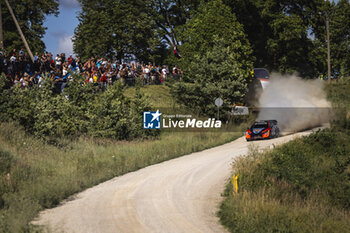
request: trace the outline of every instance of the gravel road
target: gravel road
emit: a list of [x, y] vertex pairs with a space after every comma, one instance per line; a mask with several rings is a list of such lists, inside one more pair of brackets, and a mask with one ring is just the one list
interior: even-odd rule
[[151, 166], [113, 179], [79, 193], [65, 201], [58, 207], [41, 212], [33, 224], [45, 225], [54, 232], [83, 233], [100, 233], [119, 232], [123, 233], [134, 232], [157, 232], [164, 233], [179, 232], [190, 233], [201, 232], [205, 233], [214, 232], [227, 232], [220, 224], [216, 214], [224, 187], [232, 172], [231, 165], [233, 158], [247, 153], [249, 144], [254, 144], [263, 149], [286, 142], [296, 137], [309, 134], [311, 130], [270, 140], [248, 142], [242, 137], [230, 143]]

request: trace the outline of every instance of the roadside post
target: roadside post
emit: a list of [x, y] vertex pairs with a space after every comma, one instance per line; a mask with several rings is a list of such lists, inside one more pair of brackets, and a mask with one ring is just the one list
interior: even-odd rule
[[219, 110], [220, 108], [223, 104], [223, 100], [221, 98], [217, 98], [215, 101], [215, 105], [216, 105], [218, 110], [217, 115], [217, 119], [219, 119]]
[[233, 173], [232, 179], [233, 193], [233, 194], [237, 194], [238, 192], [238, 182], [239, 174], [237, 174], [237, 176], [234, 174]]

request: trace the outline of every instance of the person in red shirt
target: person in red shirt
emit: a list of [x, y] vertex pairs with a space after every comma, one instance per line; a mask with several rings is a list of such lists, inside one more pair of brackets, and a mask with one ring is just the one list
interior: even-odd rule
[[72, 55], [70, 55], [67, 60], [68, 60], [68, 63], [70, 66], [73, 60]]
[[100, 81], [100, 87], [104, 92], [106, 90], [107, 84], [107, 80], [106, 73], [105, 73], [101, 76]]

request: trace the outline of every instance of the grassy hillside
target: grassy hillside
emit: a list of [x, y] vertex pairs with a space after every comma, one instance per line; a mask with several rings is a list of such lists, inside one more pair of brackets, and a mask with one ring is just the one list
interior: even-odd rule
[[[149, 140], [120, 141], [108, 139], [99, 139], [88, 137], [80, 137], [73, 141], [69, 138], [58, 139], [58, 143], [54, 146], [46, 143], [26, 133], [17, 123], [1, 123], [0, 128], [0, 232], [25, 232], [38, 230], [28, 224], [42, 209], [52, 207], [68, 196], [116, 176], [183, 155], [198, 151], [231, 141], [238, 137], [240, 133], [224, 132], [169, 132], [163, 133], [155, 139]], [[168, 87], [162, 86], [152, 86], [142, 89], [149, 97], [150, 102], [157, 103], [163, 106], [173, 103]], [[133, 96], [134, 88], [126, 91]]]
[[[173, 108], [180, 107], [180, 105], [178, 104], [170, 93], [170, 89], [168, 86], [162, 85], [147, 85], [137, 90], [139, 90], [144, 96], [145, 94], [147, 101], [148, 99], [151, 104], [151, 105], [157, 108]], [[127, 88], [124, 94], [128, 97], [133, 98], [137, 89], [138, 88], [132, 87], [128, 88]]]
[[249, 155], [236, 160], [233, 166], [234, 172], [240, 174], [239, 186], [240, 194], [232, 195], [232, 185], [228, 184], [225, 193], [225, 198], [220, 208], [219, 214], [222, 224], [232, 232], [350, 232], [350, 120], [345, 117], [350, 108], [350, 80], [344, 80], [328, 85], [326, 88], [328, 95], [334, 106], [342, 107], [343, 117], [333, 122], [331, 129], [327, 129], [288, 143], [278, 147], [272, 151], [268, 151], [264, 153], [258, 153], [256, 148], [251, 148]]

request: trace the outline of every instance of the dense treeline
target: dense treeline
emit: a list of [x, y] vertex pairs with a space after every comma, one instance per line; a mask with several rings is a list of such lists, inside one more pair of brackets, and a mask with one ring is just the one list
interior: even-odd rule
[[[302, 0], [291, 1], [279, 0], [236, 0], [232, 1], [222, 0], [201, 1], [165, 0], [154, 1], [150, 0], [143, 1], [105, 0], [80, 0], [82, 7], [79, 18], [80, 23], [75, 32], [74, 50], [82, 57], [87, 57], [92, 54], [97, 55], [115, 56], [122, 58], [129, 54], [133, 54], [140, 60], [151, 60], [152, 62], [163, 63], [165, 58], [169, 62], [176, 62], [171, 51], [176, 45], [185, 56], [191, 56], [194, 51], [188, 45], [188, 33], [186, 29], [189, 24], [193, 24], [193, 19], [202, 11], [206, 4], [225, 4], [234, 16], [229, 19], [236, 21], [233, 26], [239, 33], [242, 26], [253, 51], [252, 56], [255, 60], [254, 67], [263, 67], [283, 73], [296, 72], [305, 77], [316, 77], [322, 74], [326, 74], [327, 69], [326, 38], [326, 17], [328, 16], [330, 23], [331, 54], [333, 75], [349, 75], [348, 67], [350, 60], [349, 56], [350, 4], [348, 0], [341, 0], [334, 2], [319, 0], [306, 1]], [[230, 31], [211, 21], [203, 21], [201, 27], [195, 28], [197, 33], [201, 34], [203, 30], [211, 29], [209, 33], [216, 31], [221, 37], [229, 36]], [[230, 45], [241, 46], [237, 41]], [[209, 41], [207, 48], [209, 51], [212, 47]], [[218, 7], [217, 14], [221, 13]], [[191, 38], [196, 41], [196, 36]]]
[[[75, 31], [74, 40], [74, 50], [83, 60], [93, 55], [100, 56], [115, 57], [119, 59], [126, 58], [132, 54], [140, 61], [150, 61], [160, 64], [173, 63], [177, 62], [172, 54], [173, 47], [177, 46], [183, 54], [190, 55], [192, 50], [187, 51], [187, 37], [185, 31], [186, 26], [203, 8], [205, 4], [214, 4], [223, 3], [229, 8], [234, 17], [238, 31], [243, 27], [243, 31], [251, 46], [255, 67], [263, 67], [280, 72], [297, 72], [306, 77], [315, 77], [321, 74], [326, 74], [327, 69], [326, 58], [326, 18], [329, 17], [330, 29], [332, 75], [349, 75], [350, 53], [349, 49], [350, 19], [350, 2], [346, 0], [333, 1], [315, 0], [308, 1], [300, 0], [291, 1], [281, 0], [196, 0], [192, 1], [186, 0], [80, 0], [81, 10], [78, 17], [80, 22]], [[42, 38], [45, 32], [44, 21], [47, 15], [58, 15], [58, 2], [54, 0], [36, 1], [25, 0], [18, 2], [9, 0], [15, 14], [32, 50], [36, 52], [43, 52], [45, 48]], [[4, 41], [7, 51], [24, 47], [6, 6], [2, 1]], [[225, 29], [220, 33], [225, 34]], [[205, 29], [205, 26], [197, 30]]]

